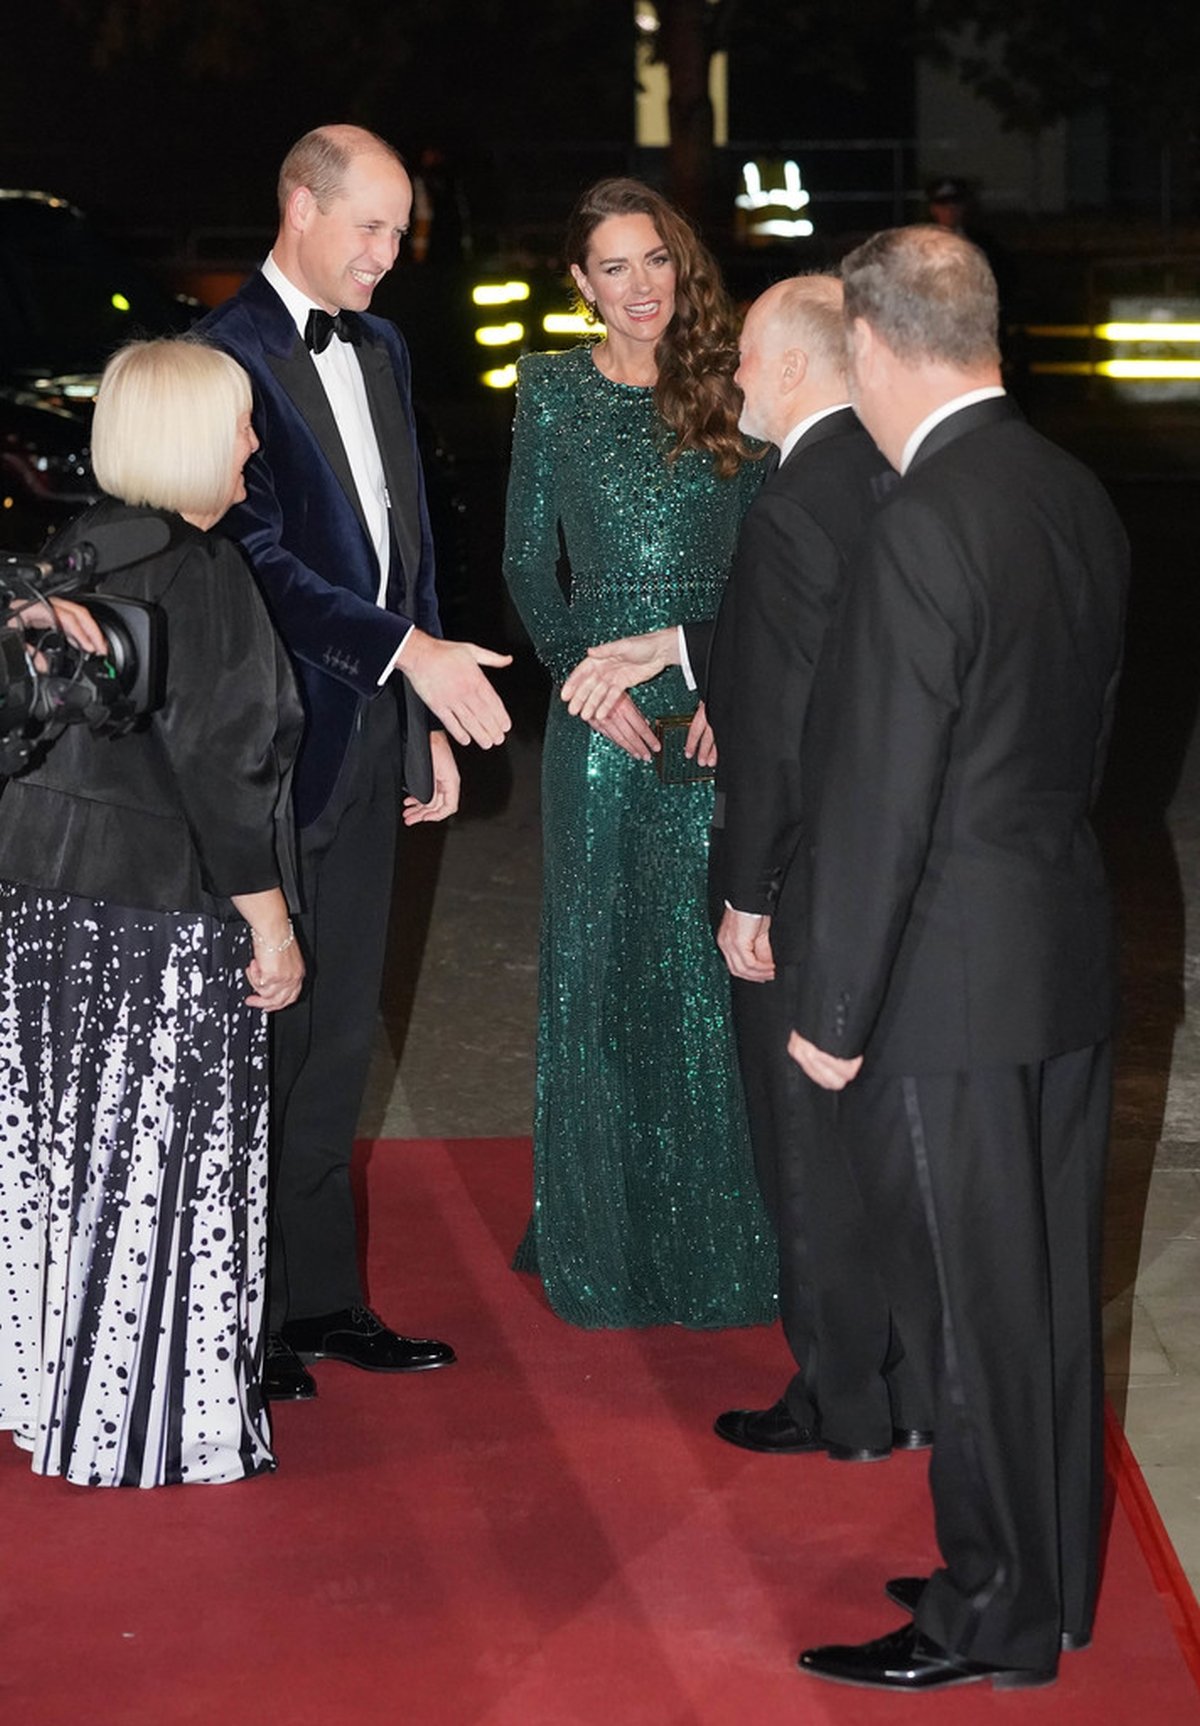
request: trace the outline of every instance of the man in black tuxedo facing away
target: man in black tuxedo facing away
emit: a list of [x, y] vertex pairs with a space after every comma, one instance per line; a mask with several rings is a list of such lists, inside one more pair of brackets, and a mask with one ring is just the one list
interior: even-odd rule
[[[912, 1266], [931, 1256], [941, 1297], [932, 1489], [943, 1569], [886, 1585], [914, 1621], [872, 1643], [806, 1650], [801, 1667], [835, 1681], [919, 1691], [985, 1678], [1007, 1688], [1052, 1681], [1061, 1650], [1087, 1643], [1097, 1590], [1102, 1477], [1099, 1245], [1115, 1001], [1113, 934], [1106, 876], [1087, 814], [1102, 770], [1118, 675], [1128, 568], [1127, 540], [1108, 498], [1090, 472], [1029, 428], [1000, 388], [995, 283], [983, 255], [964, 238], [927, 226], [875, 235], [843, 263], [853, 399], [866, 428], [902, 476], [856, 558], [815, 680], [803, 753], [806, 831], [784, 890], [803, 893], [808, 937], [799, 968], [791, 1052], [814, 1082], [842, 1093], [844, 1135], [867, 1203], [877, 1210], [884, 1279], [903, 1305]], [[914, 1211], [925, 1219], [919, 1235], [904, 1226]]]
[[930, 1442], [932, 1349], [925, 1338], [909, 1336], [906, 1353], [874, 1263], [862, 1202], [837, 1139], [838, 1099], [803, 1076], [788, 1058], [787, 966], [794, 960], [801, 928], [777, 901], [778, 885], [797, 840], [802, 804], [800, 743], [813, 672], [849, 560], [895, 476], [848, 406], [842, 288], [835, 278], [817, 275], [788, 279], [770, 288], [749, 308], [740, 339], [741, 430], [769, 444], [778, 458], [747, 514], [718, 618], [599, 646], [562, 691], [573, 710], [592, 712], [622, 689], [680, 661], [701, 690], [717, 753], [717, 783], [709, 866], [710, 914], [731, 975], [733, 1013], [758, 1179], [779, 1238], [781, 1319], [797, 1368], [783, 1398], [768, 1409], [733, 1409], [716, 1419], [716, 1433], [733, 1444], [774, 1455], [824, 1451], [839, 1460], [868, 1461]]
[[222, 524], [242, 543], [298, 675], [307, 720], [294, 782], [304, 911], [299, 925], [311, 982], [301, 1001], [273, 1020], [272, 1122], [276, 1156], [272, 1202], [271, 1307], [264, 1388], [271, 1399], [307, 1399], [317, 1390], [303, 1362], [331, 1357], [375, 1372], [415, 1371], [443, 1366], [455, 1358], [444, 1342], [398, 1336], [364, 1305], [349, 1162], [365, 1082], [382, 978], [397, 823], [444, 819], [457, 808], [460, 779], [446, 734], [487, 747], [503, 742], [509, 717], [480, 667], [507, 664], [506, 657], [440, 637], [429, 522], [413, 421], [407, 348], [392, 325], [366, 314], [375, 285], [394, 263], [411, 214], [412, 186], [398, 155], [384, 141], [356, 127], [336, 124], [307, 134], [290, 151], [279, 174], [279, 231], [270, 257], [235, 296], [201, 322], [203, 336], [235, 357], [252, 377], [258, 450], [246, 472], [248, 498]]

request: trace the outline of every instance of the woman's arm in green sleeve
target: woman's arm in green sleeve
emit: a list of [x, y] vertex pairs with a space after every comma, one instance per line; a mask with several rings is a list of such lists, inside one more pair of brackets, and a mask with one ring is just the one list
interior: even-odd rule
[[564, 412], [567, 405], [561, 390], [554, 388], [551, 376], [552, 356], [532, 355], [519, 362], [516, 410], [507, 505], [504, 575], [515, 605], [539, 657], [559, 684], [585, 655], [589, 645], [576, 628], [558, 579], [560, 450], [565, 439]]

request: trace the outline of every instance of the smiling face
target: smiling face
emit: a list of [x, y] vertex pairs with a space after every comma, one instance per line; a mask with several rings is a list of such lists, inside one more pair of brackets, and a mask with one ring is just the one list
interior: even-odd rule
[[588, 249], [586, 270], [572, 264], [572, 275], [582, 296], [595, 306], [607, 329], [609, 340], [656, 344], [675, 315], [676, 268], [651, 218], [643, 213], [610, 216], [593, 230]]
[[280, 266], [309, 297], [329, 312], [367, 310], [376, 284], [395, 262], [401, 240], [408, 228], [412, 202], [412, 186], [404, 169], [388, 155], [370, 151], [352, 157], [339, 192], [322, 207], [307, 186], [298, 188], [288, 201], [284, 227], [285, 253]]

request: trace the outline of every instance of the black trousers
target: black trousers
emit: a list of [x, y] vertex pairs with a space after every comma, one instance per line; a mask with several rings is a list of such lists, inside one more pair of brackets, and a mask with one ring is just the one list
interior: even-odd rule
[[277, 1330], [283, 1322], [338, 1311], [364, 1300], [349, 1165], [368, 1070], [383, 973], [401, 792], [401, 732], [395, 693], [386, 685], [377, 698], [363, 705], [334, 793], [318, 819], [299, 833], [300, 871], [305, 907], [296, 924], [308, 971], [302, 999], [272, 1018], [272, 1104], [273, 1190], [270, 1262], [270, 1329]]
[[934, 1573], [917, 1612], [918, 1627], [947, 1649], [991, 1663], [1053, 1670], [1062, 1632], [1083, 1636], [1091, 1630], [1097, 1588], [1103, 1485], [1103, 1372], [1100, 1325], [1100, 1244], [1104, 1176], [1111, 1098], [1111, 1047], [1106, 1043], [1030, 1065], [911, 1077], [862, 1075], [846, 1092], [864, 1193], [891, 1226], [879, 1232], [885, 1278], [901, 1300], [920, 1245], [904, 1238], [895, 1218], [917, 1193], [940, 1288], [941, 1332], [931, 1487], [944, 1568]]
[[[877, 1263], [867, 1213], [840, 1136], [840, 1098], [812, 1084], [785, 1051], [792, 1018], [789, 974], [783, 970], [773, 982], [755, 984], [732, 979], [733, 1016], [758, 1181], [778, 1235], [780, 1312], [784, 1334], [797, 1366], [785, 1398], [798, 1425], [817, 1427], [828, 1441], [856, 1448], [887, 1448], [893, 1426], [926, 1427], [933, 1425], [933, 1332], [909, 1331], [902, 1313], [893, 1314]], [[934, 1305], [931, 1265], [926, 1312]]]

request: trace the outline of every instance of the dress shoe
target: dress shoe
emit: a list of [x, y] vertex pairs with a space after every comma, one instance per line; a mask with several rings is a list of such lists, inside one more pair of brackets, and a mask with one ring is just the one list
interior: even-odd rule
[[277, 1333], [271, 1332], [267, 1338], [261, 1385], [263, 1396], [269, 1402], [309, 1400], [317, 1396], [316, 1382], [304, 1366], [294, 1349]]
[[891, 1446], [881, 1447], [856, 1447], [830, 1443], [826, 1446], [827, 1454], [831, 1459], [839, 1462], [860, 1463], [874, 1462], [888, 1459], [891, 1454]]
[[388, 1328], [369, 1308], [361, 1306], [317, 1317], [288, 1321], [283, 1328], [283, 1339], [304, 1362], [326, 1359], [341, 1361], [368, 1371], [405, 1372], [428, 1370], [453, 1364], [456, 1355], [450, 1346], [437, 1340], [404, 1338]]
[[893, 1427], [892, 1432], [892, 1450], [915, 1451], [930, 1448], [934, 1441], [934, 1434], [931, 1429], [902, 1427]]
[[781, 1400], [767, 1410], [732, 1410], [718, 1415], [713, 1430], [723, 1439], [742, 1448], [765, 1453], [790, 1454], [817, 1452], [826, 1448], [816, 1429], [801, 1427], [795, 1422], [785, 1401]]
[[828, 1443], [826, 1452], [833, 1460], [841, 1462], [872, 1462], [887, 1459], [895, 1450], [910, 1451], [931, 1447], [934, 1435], [929, 1429], [892, 1427], [891, 1444], [885, 1447], [857, 1447]]
[[914, 1450], [928, 1447], [932, 1442], [932, 1433], [925, 1429], [893, 1427], [890, 1445], [879, 1447], [872, 1446], [858, 1447], [838, 1444], [831, 1442], [827, 1444], [827, 1453], [831, 1459], [840, 1462], [862, 1463], [886, 1460], [894, 1450]]
[[986, 1680], [996, 1689], [1032, 1688], [1053, 1683], [1057, 1673], [1052, 1669], [1011, 1668], [968, 1659], [944, 1649], [909, 1624], [882, 1637], [859, 1645], [830, 1645], [804, 1651], [798, 1659], [801, 1669], [821, 1678], [852, 1685], [919, 1693]]
[[[898, 1577], [890, 1580], [885, 1584], [884, 1592], [890, 1600], [911, 1614], [915, 1613], [926, 1585], [926, 1579], [918, 1577]], [[1087, 1648], [1091, 1641], [1090, 1633], [1079, 1634], [1063, 1631], [1060, 1640], [1062, 1652], [1077, 1652]]]

